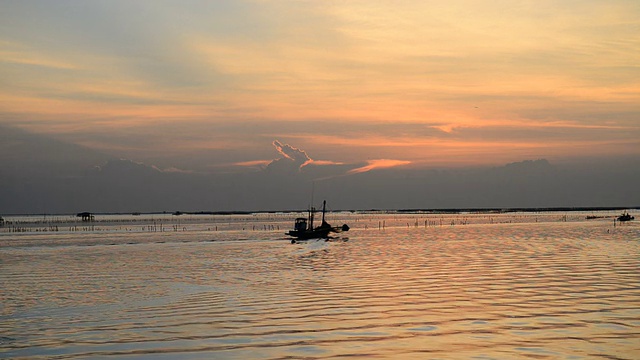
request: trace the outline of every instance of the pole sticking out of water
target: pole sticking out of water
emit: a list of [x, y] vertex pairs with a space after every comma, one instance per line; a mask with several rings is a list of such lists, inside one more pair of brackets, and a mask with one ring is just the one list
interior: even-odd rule
[[314, 205], [314, 199], [315, 185], [315, 181], [312, 181], [312, 185], [311, 198], [310, 206], [313, 207]]

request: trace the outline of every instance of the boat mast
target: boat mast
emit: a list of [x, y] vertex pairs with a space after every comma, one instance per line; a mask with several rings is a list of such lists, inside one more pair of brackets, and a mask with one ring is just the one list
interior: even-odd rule
[[308, 211], [308, 221], [307, 230], [311, 230], [313, 225], [313, 207], [310, 207]]
[[315, 185], [315, 181], [312, 181], [311, 203], [310, 207], [309, 216], [309, 221], [308, 230], [313, 230], [313, 223], [315, 210], [316, 210], [313, 204], [314, 200]]
[[323, 201], [322, 218], [322, 225], [326, 224], [325, 223], [325, 216], [326, 204], [326, 200]]

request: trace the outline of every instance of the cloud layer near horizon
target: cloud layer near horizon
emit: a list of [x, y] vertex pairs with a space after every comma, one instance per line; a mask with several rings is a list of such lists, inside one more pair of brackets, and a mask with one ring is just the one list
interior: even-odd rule
[[[296, 161], [273, 149], [271, 155], [278, 158], [263, 163], [261, 170], [248, 172], [223, 172], [209, 173], [185, 171], [177, 168], [152, 166], [140, 162], [117, 158], [76, 145], [0, 125], [0, 214], [32, 213], [37, 214], [91, 212], [220, 211], [287, 210], [304, 208], [311, 192], [319, 199], [327, 199], [335, 209], [475, 208], [609, 206], [636, 206], [640, 200], [640, 193], [631, 191], [640, 180], [640, 159], [618, 158], [579, 164], [556, 164], [543, 159], [510, 163], [505, 166], [456, 169], [420, 169], [398, 160], [370, 160], [365, 163], [337, 164], [314, 161], [301, 168], [301, 161], [312, 156], [306, 155]], [[307, 152], [279, 142], [280, 146], [298, 154]]]
[[525, 2], [429, 1], [278, 1], [91, 1], [69, 0], [46, 2], [25, 0], [0, 3], [0, 123], [50, 134], [103, 151], [142, 160], [176, 158], [169, 166], [198, 161], [200, 167], [265, 160], [264, 152], [274, 138], [303, 148], [324, 161], [362, 163], [376, 159], [398, 159], [418, 166], [491, 164], [538, 158], [558, 159], [601, 156], [640, 155], [640, 38], [640, 4], [636, 1]]

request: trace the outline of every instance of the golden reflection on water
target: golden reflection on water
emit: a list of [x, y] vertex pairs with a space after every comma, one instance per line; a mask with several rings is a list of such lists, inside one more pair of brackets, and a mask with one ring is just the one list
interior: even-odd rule
[[400, 226], [383, 230], [357, 229], [349, 233], [348, 241], [291, 245], [275, 231], [247, 241], [219, 241], [201, 232], [182, 234], [174, 242], [165, 234], [118, 234], [118, 239], [102, 236], [86, 247], [85, 240], [51, 246], [2, 246], [0, 257], [2, 286], [0, 316], [0, 353], [3, 357], [100, 358], [109, 356], [140, 357], [250, 359], [317, 358], [497, 358], [640, 358], [640, 227], [635, 223], [612, 231], [604, 222], [500, 224], [430, 227]]

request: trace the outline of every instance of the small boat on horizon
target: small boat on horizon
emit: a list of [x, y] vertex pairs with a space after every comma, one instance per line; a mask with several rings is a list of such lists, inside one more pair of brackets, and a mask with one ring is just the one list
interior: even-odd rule
[[630, 215], [628, 212], [625, 212], [618, 216], [617, 220], [621, 222], [623, 222], [633, 220], [635, 219], [635, 217]]
[[328, 239], [331, 232], [335, 232], [336, 233], [349, 230], [349, 226], [345, 224], [335, 227], [325, 221], [326, 205], [326, 199], [323, 203], [321, 225], [314, 228], [314, 218], [316, 210], [313, 206], [309, 210], [308, 218], [300, 217], [295, 219], [294, 230], [290, 230], [285, 234], [296, 238], [291, 240], [292, 244], [300, 241], [314, 239]]

